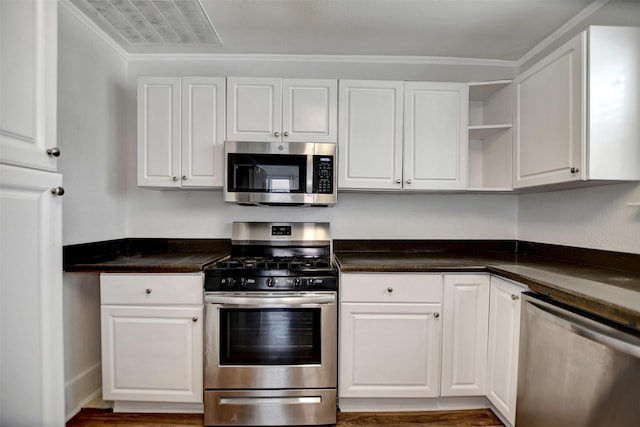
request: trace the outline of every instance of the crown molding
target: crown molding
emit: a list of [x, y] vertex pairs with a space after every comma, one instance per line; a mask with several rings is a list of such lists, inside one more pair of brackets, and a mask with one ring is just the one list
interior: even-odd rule
[[91, 30], [108, 46], [124, 59], [129, 60], [129, 54], [103, 30], [83, 13], [80, 9], [69, 0], [58, 0], [58, 3], [62, 6], [76, 18]]
[[609, 2], [611, 0], [596, 0], [560, 27], [537, 45], [530, 50], [517, 61], [518, 67], [522, 66], [534, 57], [543, 51], [575, 27]]

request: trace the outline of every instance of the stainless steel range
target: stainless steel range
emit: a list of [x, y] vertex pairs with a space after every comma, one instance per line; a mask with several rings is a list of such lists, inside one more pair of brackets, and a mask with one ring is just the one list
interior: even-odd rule
[[329, 223], [292, 223], [234, 222], [233, 226], [231, 257], [205, 271], [205, 376], [204, 380], [205, 426], [244, 425], [248, 426], [315, 425], [336, 424], [337, 346], [337, 272], [332, 263]]

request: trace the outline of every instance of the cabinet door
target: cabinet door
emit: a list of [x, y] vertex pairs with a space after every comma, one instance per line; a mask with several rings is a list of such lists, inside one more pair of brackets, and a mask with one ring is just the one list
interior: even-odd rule
[[468, 146], [467, 141], [468, 85], [459, 83], [408, 82], [405, 84], [404, 107], [404, 142], [403, 187], [410, 190], [441, 189], [464, 189], [467, 185], [467, 160]]
[[443, 326], [442, 376], [442, 396], [480, 396], [485, 394], [486, 384], [486, 372], [490, 283], [488, 275], [444, 275]]
[[0, 1], [0, 163], [10, 164], [51, 171], [57, 170], [56, 158], [48, 155], [47, 150], [56, 147], [57, 51], [57, 2], [45, 0], [32, 0], [30, 1]]
[[0, 426], [64, 426], [64, 379], [63, 334], [61, 218], [62, 199], [52, 194], [50, 189], [62, 185], [62, 175], [32, 169], [5, 165], [0, 165], [0, 354]]
[[137, 109], [138, 139], [137, 148], [138, 152], [137, 163], [138, 185], [154, 187], [180, 187], [181, 150], [180, 146], [181, 128], [181, 102], [180, 95], [181, 87], [180, 78], [162, 77], [143, 77], [138, 80], [138, 102]]
[[521, 300], [520, 295], [524, 288], [496, 277], [491, 277], [490, 307], [488, 353], [487, 377], [487, 396], [496, 409], [514, 426], [515, 421], [520, 327]]
[[222, 187], [223, 183], [225, 125], [225, 103], [226, 93], [225, 78], [219, 77], [182, 77], [182, 96], [181, 183], [182, 187]]
[[281, 140], [282, 126], [282, 80], [278, 78], [263, 78], [227, 77], [227, 139], [233, 141], [262, 141], [269, 142]]
[[337, 80], [289, 79], [283, 79], [282, 119], [282, 135], [284, 141], [321, 142], [337, 143]]
[[584, 91], [586, 75], [586, 35], [583, 33], [526, 71], [515, 80], [515, 115], [514, 174], [513, 187], [516, 188], [580, 180], [584, 172], [583, 157], [583, 110], [586, 100]]
[[339, 169], [338, 186], [343, 189], [367, 189], [400, 190], [402, 186], [402, 135], [403, 83], [390, 81], [359, 81], [341, 80], [339, 84]]
[[101, 308], [102, 342], [103, 397], [108, 400], [171, 402], [203, 402], [203, 334], [202, 307], [130, 306], [119, 306], [103, 305]]
[[439, 393], [440, 367], [440, 320], [434, 313], [439, 313], [441, 305], [437, 304], [380, 304], [342, 303], [341, 307], [340, 322], [339, 397], [381, 397], [388, 398], [421, 397], [437, 397]]

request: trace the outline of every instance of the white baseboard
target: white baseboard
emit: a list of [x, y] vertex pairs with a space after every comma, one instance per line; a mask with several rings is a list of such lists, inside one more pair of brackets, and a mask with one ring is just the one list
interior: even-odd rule
[[80, 411], [83, 405], [91, 401], [100, 394], [102, 386], [102, 374], [101, 363], [97, 363], [69, 380], [65, 384], [65, 417], [67, 422]]
[[181, 403], [159, 402], [143, 402], [121, 401], [114, 401], [113, 406], [113, 411], [117, 413], [194, 413], [199, 414], [204, 413], [204, 407], [203, 403]]
[[481, 409], [489, 408], [490, 404], [487, 398], [482, 396], [476, 397], [458, 397], [414, 399], [409, 398], [405, 399], [371, 398], [339, 398], [339, 407], [342, 412], [386, 412], [419, 411], [456, 410]]

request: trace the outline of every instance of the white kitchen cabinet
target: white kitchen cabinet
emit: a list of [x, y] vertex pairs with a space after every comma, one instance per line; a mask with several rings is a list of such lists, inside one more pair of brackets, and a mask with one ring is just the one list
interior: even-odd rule
[[339, 117], [340, 129], [338, 141], [339, 145], [339, 189], [379, 190], [418, 190], [465, 189], [467, 182], [467, 85], [454, 83], [409, 82], [340, 80], [339, 92]]
[[640, 113], [640, 28], [594, 26], [583, 32], [517, 77], [515, 81], [515, 138], [513, 158], [514, 171], [512, 187], [517, 188], [572, 182], [606, 180], [640, 180], [640, 130], [636, 124]]
[[404, 98], [404, 122], [402, 188], [410, 190], [418, 190], [465, 189], [467, 185], [467, 159], [468, 149], [467, 140], [468, 84], [457, 83], [406, 82]]
[[33, 0], [29, 1], [0, 1], [0, 94], [0, 163], [15, 165], [56, 172], [58, 152], [56, 147], [57, 119], [56, 111], [57, 93], [57, 3], [46, 0]]
[[[130, 402], [203, 403], [203, 307], [202, 295], [203, 279], [202, 273], [184, 274], [129, 274], [103, 273], [101, 277], [101, 307], [103, 398], [107, 400]], [[162, 412], [162, 407], [155, 406], [156, 410]]]
[[487, 397], [494, 406], [511, 425], [515, 425], [518, 361], [520, 326], [521, 299], [520, 294], [527, 288], [523, 285], [514, 283], [492, 275], [491, 280], [488, 349], [487, 380]]
[[8, 165], [0, 165], [0, 274], [1, 280], [0, 315], [0, 426], [64, 426], [64, 370], [63, 347], [62, 262], [61, 244], [62, 234], [62, 199], [51, 192], [51, 188], [58, 188], [62, 182], [61, 174]]
[[223, 154], [225, 134], [225, 78], [213, 77], [141, 77], [138, 82], [138, 185], [143, 187], [164, 188], [214, 188], [223, 186]]
[[340, 398], [400, 398], [435, 397], [439, 396], [440, 370], [440, 357], [442, 276], [437, 274], [376, 273], [372, 274], [352, 273], [341, 275], [340, 335], [339, 340], [339, 384], [338, 393]]
[[490, 283], [489, 276], [485, 274], [444, 274], [442, 369], [442, 375], [441, 396], [480, 396], [485, 394], [486, 382], [487, 350], [489, 311], [489, 301]]
[[511, 191], [512, 171], [512, 105], [513, 101], [511, 80], [501, 80], [497, 81], [475, 82], [469, 83], [469, 101], [468, 138], [469, 142], [468, 181], [468, 189], [472, 191]]
[[227, 104], [227, 135], [229, 140], [240, 141], [276, 142], [280, 141], [305, 142], [326, 142], [335, 143], [337, 139], [337, 81], [329, 79], [288, 79], [272, 78], [228, 77], [227, 82], [228, 97]]

